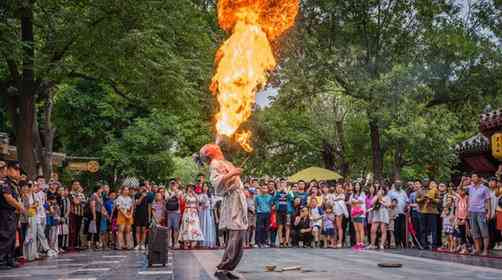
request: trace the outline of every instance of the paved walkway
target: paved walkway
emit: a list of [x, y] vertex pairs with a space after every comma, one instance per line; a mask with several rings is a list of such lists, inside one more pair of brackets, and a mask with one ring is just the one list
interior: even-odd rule
[[[498, 280], [502, 279], [502, 260], [464, 256], [459, 256], [412, 250], [398, 251], [366, 251], [358, 252], [348, 249], [337, 250], [327, 249], [255, 249], [246, 250], [242, 261], [236, 272], [245, 280], [313, 280], [321, 279], [382, 280], [468, 280], [477, 279]], [[174, 251], [174, 256], [170, 253], [170, 260], [166, 267], [147, 268], [145, 253], [132, 251], [126, 252], [113, 251], [103, 252], [85, 252], [66, 254], [61, 256], [27, 264], [19, 269], [4, 271], [0, 271], [0, 280], [131, 280], [201, 280], [214, 279], [213, 274], [223, 252], [219, 250], [201, 250], [199, 251]], [[273, 272], [264, 272], [265, 266], [271, 264], [279, 267], [301, 266], [303, 271]], [[404, 264], [402, 268], [380, 268], [377, 264], [382, 262], [396, 262]]]
[[[424, 256], [415, 256], [411, 254], [396, 254], [391, 252], [371, 251], [356, 252], [350, 249], [337, 250], [327, 249], [255, 249], [245, 251], [244, 257], [237, 271], [243, 279], [252, 280], [284, 279], [291, 280], [337, 279], [366, 280], [372, 279], [379, 280], [399, 279], [406, 280], [443, 280], [502, 279], [502, 260], [493, 258], [492, 268], [473, 261], [470, 265], [452, 258], [446, 259], [441, 259]], [[176, 251], [176, 279], [187, 280], [204, 279], [214, 279], [213, 275], [215, 267], [222, 255], [222, 251]], [[265, 267], [268, 263], [279, 267], [296, 266], [302, 266], [303, 271], [275, 272], [264, 272]], [[397, 262], [403, 264], [403, 268], [381, 268], [377, 265], [382, 262]], [[476, 257], [461, 257], [466, 258], [480, 259]]]
[[146, 257], [144, 253], [131, 251], [126, 252], [118, 251], [95, 252], [89, 251], [65, 254], [60, 256], [26, 264], [18, 269], [4, 270], [0, 270], [0, 280], [103, 280], [124, 280], [128, 279], [141, 280], [156, 280], [158, 279], [169, 280], [173, 279], [173, 259], [171, 253], [168, 265], [166, 267], [158, 266], [147, 268]]

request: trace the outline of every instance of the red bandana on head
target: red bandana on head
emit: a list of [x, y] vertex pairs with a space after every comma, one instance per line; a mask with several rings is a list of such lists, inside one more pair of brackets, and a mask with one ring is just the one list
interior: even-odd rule
[[200, 154], [209, 158], [212, 160], [213, 159], [221, 160], [225, 158], [224, 157], [220, 147], [216, 144], [207, 144], [201, 148], [200, 153]]

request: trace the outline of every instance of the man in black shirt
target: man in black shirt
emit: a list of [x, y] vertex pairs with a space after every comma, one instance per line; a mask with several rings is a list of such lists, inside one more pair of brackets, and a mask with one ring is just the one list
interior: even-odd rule
[[18, 181], [21, 175], [19, 162], [15, 161], [11, 161], [6, 164], [0, 161], [0, 175], [5, 177], [0, 178], [0, 261], [5, 263], [6, 268], [14, 268], [19, 265], [15, 262], [15, 252], [16, 230], [18, 221], [17, 217], [16, 210], [20, 213], [25, 213], [26, 211], [23, 206], [19, 201], [19, 196]]

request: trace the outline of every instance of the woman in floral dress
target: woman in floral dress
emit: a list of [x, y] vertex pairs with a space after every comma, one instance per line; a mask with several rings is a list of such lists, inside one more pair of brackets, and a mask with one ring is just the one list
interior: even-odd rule
[[180, 231], [180, 241], [185, 243], [185, 248], [191, 248], [195, 247], [198, 241], [204, 241], [204, 237], [200, 225], [200, 220], [198, 212], [199, 201], [195, 192], [193, 185], [187, 185], [187, 193], [185, 197], [185, 209], [183, 214], [181, 226]]

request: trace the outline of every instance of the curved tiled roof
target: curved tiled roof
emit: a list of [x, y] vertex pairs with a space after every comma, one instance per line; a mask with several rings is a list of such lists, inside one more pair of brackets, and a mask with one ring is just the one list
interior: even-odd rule
[[489, 139], [479, 132], [478, 134], [462, 142], [455, 147], [456, 152], [460, 154], [477, 153], [481, 153], [490, 151], [489, 150]]
[[495, 110], [488, 112], [482, 113], [480, 116], [480, 130], [485, 136], [489, 136], [490, 135], [497, 130], [502, 130], [502, 107], [501, 109]]

